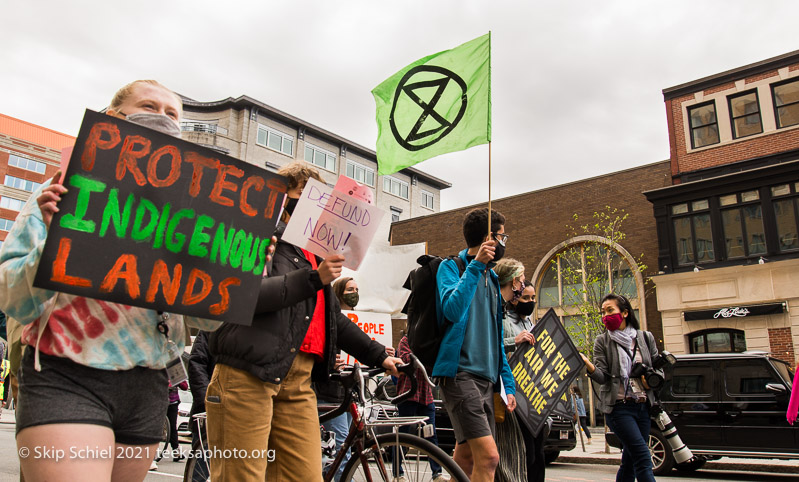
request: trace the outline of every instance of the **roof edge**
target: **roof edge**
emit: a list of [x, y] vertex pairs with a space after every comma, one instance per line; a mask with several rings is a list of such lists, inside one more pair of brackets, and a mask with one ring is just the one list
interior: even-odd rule
[[[183, 101], [184, 107], [192, 107], [201, 110], [205, 109], [234, 108], [242, 109], [248, 107], [256, 107], [290, 124], [299, 125], [316, 134], [347, 146], [352, 149], [366, 155], [377, 159], [376, 151], [349, 140], [339, 135], [280, 110], [246, 95], [242, 95], [236, 98], [230, 97], [216, 101], [205, 102], [194, 100], [179, 94]], [[412, 177], [416, 176], [420, 180], [432, 186], [441, 190], [452, 187], [451, 183], [412, 167], [401, 169], [401, 172]]]
[[707, 88], [761, 73], [769, 70], [778, 69], [792, 64], [799, 63], [799, 50], [791, 52], [757, 62], [718, 73], [692, 81], [667, 88], [662, 90], [664, 100], [669, 100], [687, 94], [707, 89]]

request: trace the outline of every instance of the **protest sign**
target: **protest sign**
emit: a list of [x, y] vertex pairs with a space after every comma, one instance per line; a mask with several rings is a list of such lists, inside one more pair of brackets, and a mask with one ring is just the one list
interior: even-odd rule
[[343, 192], [354, 198], [362, 201], [368, 204], [374, 204], [374, 194], [372, 190], [369, 186], [360, 183], [355, 180], [345, 176], [340, 176], [334, 188], [335, 191]]
[[332, 254], [339, 253], [345, 256], [345, 267], [355, 270], [360, 266], [383, 216], [384, 212], [376, 207], [354, 198], [343, 192], [337, 191], [314, 179], [309, 179], [287, 226], [282, 236], [282, 240], [303, 248], [325, 259]]
[[578, 351], [554, 311], [550, 309], [536, 324], [532, 331], [536, 340], [534, 346], [526, 343], [519, 346], [510, 359], [509, 363], [516, 385], [517, 416], [529, 429], [532, 434], [538, 434], [550, 413], [558, 403], [584, 365]]
[[[392, 322], [390, 314], [359, 311], [349, 311], [341, 310], [345, 315], [363, 331], [373, 339], [385, 346], [392, 346]], [[351, 364], [358, 360], [345, 352], [341, 352], [346, 364]]]
[[285, 178], [220, 153], [126, 121], [87, 110], [64, 178], [64, 185], [69, 191], [58, 204], [59, 209], [52, 221], [34, 283], [38, 287], [111, 302], [241, 324], [251, 324], [268, 250], [286, 190]]

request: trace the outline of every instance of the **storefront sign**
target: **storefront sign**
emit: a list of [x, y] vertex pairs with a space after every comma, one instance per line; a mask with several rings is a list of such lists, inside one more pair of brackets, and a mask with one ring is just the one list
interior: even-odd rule
[[715, 319], [741, 318], [746, 317], [779, 314], [785, 312], [785, 303], [772, 303], [774, 304], [753, 305], [747, 306], [725, 307], [716, 309], [685, 312], [683, 314], [685, 321], [691, 321]]

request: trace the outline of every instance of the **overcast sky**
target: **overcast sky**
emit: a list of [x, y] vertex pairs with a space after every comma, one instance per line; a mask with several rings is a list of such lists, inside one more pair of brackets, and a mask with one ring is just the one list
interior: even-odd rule
[[[419, 58], [492, 32], [493, 199], [667, 159], [669, 150], [662, 89], [799, 49], [796, 21], [799, 5], [796, 1], [745, 2], [736, 0], [692, 1], [484, 1], [461, 0], [347, 1], [226, 1], [139, 0], [134, 2], [100, 1], [42, 1], [0, 0], [0, 112], [75, 136], [85, 108], [105, 108], [116, 88], [136, 78], [155, 78], [177, 92], [202, 102], [246, 95], [373, 149], [377, 133], [372, 89], [396, 71]], [[439, 157], [416, 166], [453, 184], [442, 193], [442, 210], [487, 200], [488, 146], [479, 147]]]

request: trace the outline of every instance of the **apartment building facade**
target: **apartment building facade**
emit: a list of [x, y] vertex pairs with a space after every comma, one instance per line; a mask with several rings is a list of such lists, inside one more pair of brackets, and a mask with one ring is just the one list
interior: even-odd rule
[[658, 237], [658, 275], [654, 277], [663, 326], [665, 348], [675, 353], [696, 353], [765, 350], [794, 364], [799, 342], [799, 132], [799, 50], [663, 90], [670, 143], [671, 186], [647, 191], [645, 195], [653, 205]]
[[376, 205], [387, 213], [383, 221], [386, 231], [390, 223], [440, 211], [441, 190], [451, 187], [451, 184], [414, 168], [406, 168], [392, 175], [378, 176], [375, 151], [246, 96], [213, 102], [200, 102], [184, 97], [184, 118], [182, 122], [183, 138], [253, 164], [273, 170], [295, 160], [303, 160], [316, 166], [327, 184], [334, 185], [340, 175], [345, 175], [369, 186], [373, 191]]
[[61, 148], [74, 145], [74, 137], [2, 114], [0, 114], [0, 175], [4, 181], [0, 189], [0, 247], [4, 241], [22, 207], [28, 200], [32, 192], [58, 171], [61, 159]]

